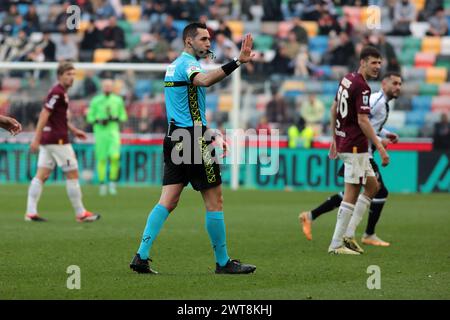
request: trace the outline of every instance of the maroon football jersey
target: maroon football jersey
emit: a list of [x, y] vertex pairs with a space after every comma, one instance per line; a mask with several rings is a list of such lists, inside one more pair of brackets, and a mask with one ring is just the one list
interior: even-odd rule
[[368, 139], [364, 134], [358, 124], [358, 113], [370, 114], [370, 110], [369, 99], [371, 92], [370, 88], [361, 74], [354, 72], [346, 75], [341, 81], [335, 99], [337, 103], [337, 112], [335, 133], [337, 152], [342, 153], [361, 153], [368, 152]]
[[69, 143], [68, 134], [68, 124], [67, 113], [69, 100], [63, 86], [58, 83], [49, 91], [44, 107], [51, 113], [47, 123], [43, 130], [41, 141], [40, 144], [65, 144]]

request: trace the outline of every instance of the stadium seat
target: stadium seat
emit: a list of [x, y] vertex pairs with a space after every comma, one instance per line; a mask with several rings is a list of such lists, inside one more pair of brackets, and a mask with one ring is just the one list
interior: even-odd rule
[[424, 83], [420, 85], [419, 90], [419, 94], [425, 96], [434, 96], [438, 95], [439, 86], [435, 84], [430, 84]]
[[141, 35], [139, 34], [127, 33], [129, 34], [125, 34], [125, 38], [126, 46], [127, 49], [132, 49], [134, 48], [140, 43], [141, 39]]
[[432, 83], [439, 84], [447, 81], [447, 69], [439, 67], [433, 67], [431, 68], [427, 68], [426, 71], [426, 82], [428, 83]]
[[76, 81], [80, 81], [84, 79], [85, 77], [85, 70], [80, 68], [77, 68], [75, 71], [75, 79]]
[[17, 3], [17, 9], [18, 13], [22, 16], [25, 16], [28, 12], [28, 4], [23, 3], [19, 3], [18, 5]]
[[421, 125], [418, 125], [410, 124], [403, 127], [398, 128], [396, 132], [400, 137], [417, 137], [419, 134]]
[[140, 21], [141, 17], [141, 6], [137, 5], [125, 5], [123, 6], [122, 7], [123, 13], [127, 21], [134, 23]]
[[173, 23], [174, 28], [177, 29], [179, 35], [181, 35], [184, 29], [188, 23], [184, 20], [174, 20]]
[[450, 55], [450, 37], [448, 36], [441, 38], [441, 49], [440, 54], [445, 55]]
[[230, 94], [221, 94], [219, 97], [218, 106], [218, 110], [221, 112], [228, 112], [232, 110], [233, 106], [233, 102], [232, 95]]
[[411, 2], [414, 4], [416, 12], [420, 12], [419, 11], [423, 10], [423, 9], [425, 5], [425, 1], [427, 0], [412, 0]]
[[[278, 31], [277, 33], [278, 37], [283, 38], [287, 38], [287, 36], [289, 32], [293, 27], [293, 23], [290, 21], [280, 21], [282, 22], [278, 23]], [[264, 33], [267, 30], [263, 30]]]
[[266, 51], [272, 48], [274, 41], [273, 37], [270, 35], [262, 34], [258, 34], [260, 35], [255, 35], [254, 40], [254, 49], [258, 51]]
[[111, 49], [97, 49], [94, 51], [94, 55], [93, 62], [96, 63], [104, 63], [112, 59], [113, 57], [113, 50]]
[[34, 32], [30, 34], [29, 39], [30, 42], [37, 44], [42, 41], [43, 37], [43, 33], [41, 32]]
[[151, 25], [150, 21], [148, 20], [140, 20], [132, 24], [132, 26], [133, 32], [142, 34], [143, 33], [147, 33], [150, 31]]
[[432, 101], [431, 110], [432, 112], [443, 113], [443, 112], [450, 113], [450, 109], [449, 98], [448, 96], [435, 96], [437, 97], [433, 97]]
[[412, 110], [413, 112], [418, 111], [423, 111], [428, 112], [431, 110], [431, 106], [432, 98], [429, 96], [416, 96], [414, 97], [413, 97], [411, 102], [412, 106]]
[[325, 53], [328, 47], [328, 36], [314, 36], [316, 37], [311, 37], [309, 40], [309, 50], [312, 51], [320, 52], [321, 54]]
[[305, 29], [306, 30], [309, 37], [314, 37], [318, 35], [318, 23], [314, 21], [302, 21], [301, 24]]
[[77, 30], [79, 34], [83, 34], [88, 28], [89, 24], [90, 26], [90, 21], [86, 20], [81, 20], [79, 24], [78, 30]]
[[437, 56], [437, 60], [435, 66], [438, 67], [443, 67], [449, 69], [450, 69], [450, 54], [446, 54], [448, 55], [439, 55]]
[[[268, 21], [264, 21], [259, 24], [259, 26], [258, 33], [269, 34], [274, 36], [278, 36], [278, 32], [279, 24], [278, 22]], [[244, 27], [244, 30], [247, 30], [247, 27]], [[286, 34], [287, 36], [287, 31]]]
[[218, 103], [219, 99], [218, 95], [213, 93], [208, 93], [206, 96], [206, 105], [207, 109], [213, 111], [213, 112], [217, 111], [218, 107]]
[[327, 79], [331, 79], [333, 74], [332, 67], [328, 65], [320, 65], [322, 66], [318, 66], [315, 70], [315, 73], [321, 75], [321, 77]]
[[132, 26], [128, 21], [124, 20], [119, 20], [118, 19], [117, 24], [124, 32], [126, 34], [132, 33]]
[[238, 20], [231, 20], [226, 22], [227, 25], [230, 29], [232, 33], [232, 40], [236, 42], [240, 42], [242, 39], [243, 34], [244, 30], [244, 25], [242, 21]]
[[326, 94], [335, 95], [337, 91], [339, 83], [335, 81], [325, 81], [322, 83], [323, 93], [324, 94]]
[[320, 81], [307, 81], [304, 85], [305, 92], [318, 94], [322, 93], [322, 86]]
[[[450, 16], [449, 14], [446, 18], [447, 18], [448, 26], [449, 26], [450, 26]], [[448, 32], [447, 35], [449, 35], [450, 37], [450, 27], [448, 28]]]
[[157, 79], [152, 82], [152, 88], [154, 93], [157, 94], [162, 94], [164, 91], [164, 81], [161, 79]]
[[152, 84], [151, 80], [144, 79], [140, 79], [136, 81], [136, 82], [134, 90], [134, 93], [138, 99], [142, 99], [144, 96], [148, 96], [151, 94], [152, 88]]
[[436, 61], [436, 54], [431, 52], [417, 52], [415, 56], [415, 64], [414, 62], [415, 67], [419, 67], [424, 68], [435, 66], [434, 65]]
[[403, 42], [405, 37], [397, 36], [386, 36], [386, 40], [393, 46], [397, 56], [402, 52], [403, 46]]
[[404, 37], [402, 50], [414, 49], [417, 51], [419, 51], [421, 47], [421, 42], [422, 42], [421, 38], [414, 37], [410, 36], [406, 37]]
[[406, 120], [406, 113], [407, 112], [394, 110], [390, 112], [389, 115], [388, 119], [386, 123], [386, 126], [397, 129], [400, 128], [404, 127]]
[[446, 82], [439, 85], [438, 95], [445, 95], [450, 96], [450, 82]]
[[317, 97], [322, 101], [326, 109], [327, 110], [329, 111], [330, 110], [332, 105], [334, 101], [335, 95], [321, 95]]
[[421, 127], [424, 125], [425, 121], [425, 116], [427, 112], [428, 111], [424, 111], [418, 110], [417, 111], [413, 111], [407, 112], [406, 117], [406, 124], [409, 125], [415, 125], [419, 127]]
[[284, 81], [281, 87], [281, 90], [284, 91], [304, 91], [305, 89], [305, 84], [303, 81], [287, 80], [288, 81]]
[[415, 21], [410, 23], [410, 28], [412, 35], [412, 36], [420, 38], [424, 37], [429, 29], [430, 25], [428, 22], [421, 22]]
[[361, 7], [357, 7], [345, 6], [343, 8], [343, 14], [345, 15], [352, 25], [356, 26], [361, 24], [362, 20], [361, 13], [362, 10]]
[[402, 69], [402, 76], [405, 82], [406, 81], [424, 81], [426, 78], [426, 69], [410, 67], [404, 66]]
[[[393, 109], [397, 111], [407, 111], [411, 110], [411, 98], [402, 90], [402, 95], [398, 98], [395, 101], [394, 107]], [[418, 88], [417, 91], [418, 93]]]
[[439, 54], [441, 51], [441, 38], [439, 37], [430, 37], [426, 36], [428, 37], [424, 37], [422, 41], [422, 51], [425, 52], [431, 52], [437, 54]]
[[400, 53], [398, 57], [399, 61], [401, 65], [408, 66], [413, 65], [415, 59], [415, 55], [419, 51], [413, 48], [404, 48]]

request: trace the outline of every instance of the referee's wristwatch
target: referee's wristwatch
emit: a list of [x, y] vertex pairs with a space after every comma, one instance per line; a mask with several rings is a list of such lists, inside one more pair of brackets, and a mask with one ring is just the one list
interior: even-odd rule
[[234, 57], [233, 59], [238, 67], [242, 64], [237, 57]]

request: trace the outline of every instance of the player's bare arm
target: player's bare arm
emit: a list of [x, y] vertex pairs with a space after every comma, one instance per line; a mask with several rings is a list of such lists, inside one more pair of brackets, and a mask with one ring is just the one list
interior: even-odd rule
[[370, 122], [369, 118], [367, 114], [364, 114], [358, 113], [358, 123], [361, 129], [364, 134], [376, 147], [379, 152], [382, 159], [382, 165], [386, 167], [389, 163], [389, 156], [384, 148], [382, 143], [378, 138]]
[[11, 117], [5, 116], [0, 115], [0, 127], [10, 132], [12, 134], [10, 135], [15, 135], [21, 132], [22, 128], [21, 124], [15, 119]]
[[[206, 73], [200, 73], [196, 74], [193, 80], [193, 84], [196, 86], [208, 87], [224, 79], [228, 75], [223, 68], [227, 65]], [[242, 41], [242, 45], [238, 61], [233, 63], [237, 63], [237, 66], [244, 63], [250, 62], [255, 55], [252, 51], [253, 41], [251, 34], [247, 34]]]
[[34, 138], [30, 146], [30, 151], [34, 153], [38, 151], [42, 135], [43, 130], [47, 123], [50, 116], [50, 111], [45, 108], [43, 108], [39, 116], [38, 122], [37, 124]]
[[337, 102], [333, 101], [331, 108], [330, 126], [332, 135], [332, 139], [329, 152], [329, 158], [332, 159], [336, 159], [337, 157], [337, 153], [335, 135], [336, 120], [337, 110], [336, 112]]

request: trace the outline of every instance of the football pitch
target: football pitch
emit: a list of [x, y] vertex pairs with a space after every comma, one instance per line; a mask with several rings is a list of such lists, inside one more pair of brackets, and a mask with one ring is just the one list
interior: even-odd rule
[[[377, 228], [379, 236], [393, 244], [389, 248], [365, 247], [366, 253], [360, 256], [329, 256], [327, 250], [336, 222], [336, 211], [322, 216], [313, 224], [313, 241], [307, 241], [301, 232], [297, 216], [300, 211], [313, 208], [331, 193], [309, 192], [258, 191], [245, 190], [224, 192], [228, 253], [232, 257], [257, 266], [255, 274], [234, 276], [214, 274], [214, 257], [205, 228], [205, 211], [200, 194], [188, 189], [182, 194], [179, 206], [167, 221], [152, 249], [153, 266], [160, 275], [140, 275], [132, 272], [128, 266], [137, 249], [148, 213], [159, 197], [160, 187], [120, 188], [118, 196], [99, 197], [97, 187], [82, 186], [86, 208], [102, 215], [100, 220], [91, 224], [76, 223], [64, 186], [45, 186], [39, 207], [41, 215], [49, 219], [47, 223], [23, 222], [27, 190], [27, 185], [1, 185], [0, 190], [0, 299], [181, 299], [185, 300], [210, 299], [268, 299], [272, 300], [335, 299], [450, 299], [450, 198], [448, 194], [407, 195], [391, 194]], [[73, 265], [80, 267], [80, 289], [67, 289], [68, 277], [67, 268]], [[368, 278], [372, 276], [370, 265], [379, 267], [379, 289], [368, 289]], [[358, 240], [364, 230], [367, 219], [367, 214], [358, 230]]]

